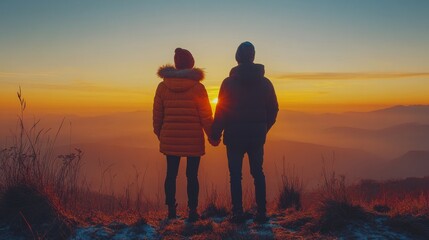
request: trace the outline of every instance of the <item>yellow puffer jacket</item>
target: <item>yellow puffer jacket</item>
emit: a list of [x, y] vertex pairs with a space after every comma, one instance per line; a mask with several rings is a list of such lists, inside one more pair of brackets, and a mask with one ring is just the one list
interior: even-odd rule
[[183, 156], [201, 156], [205, 154], [205, 141], [203, 129], [209, 137], [213, 120], [212, 113], [206, 89], [200, 82], [204, 77], [204, 72], [198, 68], [178, 70], [169, 65], [160, 67], [157, 75], [164, 79], [157, 87], [153, 108], [153, 124], [154, 132], [158, 137], [160, 141], [160, 151], [166, 155]]

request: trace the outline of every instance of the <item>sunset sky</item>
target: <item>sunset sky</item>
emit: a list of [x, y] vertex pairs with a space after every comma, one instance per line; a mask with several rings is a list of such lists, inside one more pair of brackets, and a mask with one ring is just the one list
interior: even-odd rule
[[322, 112], [352, 111], [367, 110], [398, 104], [429, 104], [429, 1], [406, 0], [312, 1], [203, 1], [59, 1], [1, 0], [0, 5], [0, 107], [3, 113], [16, 112], [18, 108], [15, 91], [21, 86], [30, 108], [36, 112], [91, 115], [121, 111], [150, 110], [154, 93], [160, 79], [155, 75], [159, 66], [173, 62], [174, 48], [181, 47], [190, 50], [196, 61], [196, 67], [204, 68], [206, 72], [204, 83], [212, 100], [216, 98], [220, 84], [236, 63], [234, 57], [237, 46], [244, 41], [251, 41], [256, 47], [256, 62], [265, 64], [267, 77], [271, 79], [276, 89], [281, 109]]

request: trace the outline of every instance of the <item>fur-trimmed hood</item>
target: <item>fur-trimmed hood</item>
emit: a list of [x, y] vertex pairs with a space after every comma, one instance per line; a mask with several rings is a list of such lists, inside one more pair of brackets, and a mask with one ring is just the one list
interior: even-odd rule
[[183, 69], [179, 70], [170, 65], [166, 65], [159, 68], [158, 73], [158, 77], [163, 78], [163, 82], [168, 89], [175, 92], [183, 92], [193, 87], [198, 83], [203, 80], [204, 76], [203, 70], [198, 68], [187, 69]]
[[188, 79], [196, 81], [202, 81], [204, 78], [204, 72], [203, 70], [199, 68], [185, 69], [176, 69], [174, 66], [170, 65], [164, 65], [159, 68], [157, 73], [159, 77], [164, 79], [169, 78]]

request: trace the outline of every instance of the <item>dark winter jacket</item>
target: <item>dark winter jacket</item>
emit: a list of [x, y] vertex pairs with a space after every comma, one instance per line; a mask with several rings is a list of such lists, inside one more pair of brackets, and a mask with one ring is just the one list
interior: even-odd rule
[[229, 77], [224, 80], [221, 86], [218, 98], [218, 103], [216, 107], [215, 118], [212, 127], [212, 139], [216, 140], [220, 139], [223, 131], [224, 135], [223, 141], [225, 145], [245, 144], [249, 143], [256, 144], [264, 144], [266, 139], [266, 134], [276, 121], [278, 110], [278, 104], [274, 88], [270, 80], [264, 77], [265, 70], [263, 65], [250, 63], [242, 63], [232, 69]]

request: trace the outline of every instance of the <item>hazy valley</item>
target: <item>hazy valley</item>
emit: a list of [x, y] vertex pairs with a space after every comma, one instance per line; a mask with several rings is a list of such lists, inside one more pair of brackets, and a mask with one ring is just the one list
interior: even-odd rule
[[[316, 114], [288, 111], [280, 111], [277, 122], [269, 134], [265, 154], [265, 169], [270, 197], [276, 192], [284, 161], [287, 172], [291, 172], [303, 178], [306, 187], [310, 190], [318, 185], [323, 167], [338, 174], [344, 174], [349, 183], [368, 178], [381, 180], [382, 179], [429, 175], [429, 154], [424, 151], [429, 151], [429, 106], [398, 106], [370, 112], [353, 112], [333, 114]], [[150, 111], [135, 111], [91, 117], [47, 115], [33, 118], [42, 120], [37, 124], [38, 129], [50, 129], [51, 133], [57, 131], [64, 119], [56, 145], [59, 154], [78, 148], [84, 152], [83, 162], [85, 166], [83, 170], [92, 187], [98, 189], [102, 181], [114, 177], [114, 181], [110, 180], [109, 184], [102, 184], [106, 191], [121, 191], [126, 184], [133, 181], [135, 173], [144, 173], [145, 180], [148, 184], [145, 189], [146, 194], [151, 195], [160, 191], [163, 183], [163, 174], [165, 167], [164, 157], [158, 150], [158, 141], [152, 131], [152, 115]], [[201, 164], [200, 177], [203, 189], [213, 186], [223, 189], [228, 185], [228, 174], [224, 145], [214, 148], [207, 143], [207, 152]], [[11, 141], [17, 120], [2, 118], [1, 123], [1, 143], [5, 145]], [[245, 163], [244, 182], [251, 186], [247, 162]], [[184, 186], [184, 163], [179, 175], [178, 186]], [[180, 194], [178, 198], [185, 199], [185, 194]]]

